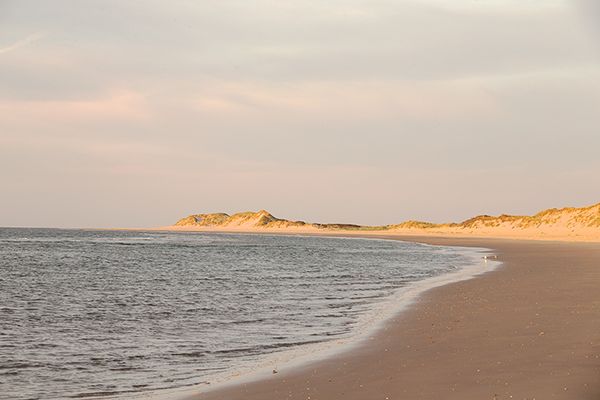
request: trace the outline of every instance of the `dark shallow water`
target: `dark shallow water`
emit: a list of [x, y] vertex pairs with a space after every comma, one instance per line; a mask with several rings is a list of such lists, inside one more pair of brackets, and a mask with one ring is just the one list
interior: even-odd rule
[[203, 384], [214, 374], [250, 364], [263, 355], [303, 344], [325, 341], [350, 335], [360, 317], [397, 290], [413, 282], [452, 271], [470, 263], [471, 259], [458, 249], [441, 248], [393, 241], [315, 237], [36, 229], [0, 229], [0, 399], [58, 399], [100, 396], [126, 398], [135, 393]]

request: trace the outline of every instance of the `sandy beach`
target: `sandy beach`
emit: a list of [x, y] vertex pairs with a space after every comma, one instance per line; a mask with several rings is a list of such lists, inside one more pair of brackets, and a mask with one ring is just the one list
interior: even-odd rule
[[492, 249], [503, 263], [500, 268], [470, 280], [454, 283], [427, 291], [410, 308], [391, 319], [363, 345], [330, 358], [297, 368], [283, 369], [266, 379], [231, 386], [191, 396], [187, 400], [256, 400], [309, 399], [314, 400], [363, 399], [599, 399], [600, 395], [600, 253], [600, 243], [585, 243], [469, 238], [446, 238], [385, 236], [392, 238], [432, 244], [481, 247]]
[[0, 0], [0, 113], [0, 400], [600, 400], [600, 0], [210, 1], [146, 1]]

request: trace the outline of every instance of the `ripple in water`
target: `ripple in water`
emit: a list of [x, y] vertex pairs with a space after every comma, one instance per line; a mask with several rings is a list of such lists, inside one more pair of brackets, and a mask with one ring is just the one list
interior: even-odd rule
[[458, 250], [391, 241], [316, 237], [60, 230], [44, 229], [0, 229], [0, 399], [53, 399], [94, 397], [119, 398], [138, 393], [203, 384], [213, 375], [252, 363], [263, 355], [303, 344], [320, 342], [350, 335], [360, 316], [400, 288], [412, 282], [453, 271], [471, 261]]

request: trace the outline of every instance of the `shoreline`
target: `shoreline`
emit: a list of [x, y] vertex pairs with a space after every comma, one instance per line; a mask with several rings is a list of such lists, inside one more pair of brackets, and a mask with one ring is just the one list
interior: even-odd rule
[[[229, 388], [242, 384], [256, 382], [271, 376], [273, 370], [282, 371], [295, 370], [315, 362], [320, 362], [358, 348], [368, 342], [372, 336], [384, 328], [388, 320], [409, 309], [418, 298], [431, 289], [474, 278], [500, 267], [502, 263], [493, 259], [484, 260], [483, 256], [493, 251], [489, 248], [436, 245], [387, 237], [361, 236], [349, 236], [328, 234], [324, 235], [296, 234], [289, 235], [285, 233], [272, 234], [266, 231], [265, 236], [292, 236], [313, 237], [318, 236], [349, 240], [367, 240], [405, 242], [442, 249], [454, 249], [469, 259], [468, 264], [461, 265], [457, 270], [412, 282], [396, 291], [359, 318], [350, 336], [336, 338], [323, 342], [302, 344], [289, 349], [263, 355], [256, 366], [249, 367], [245, 365], [225, 373], [206, 377], [206, 383], [197, 384], [194, 389], [184, 388], [145, 393], [135, 397], [154, 398], [158, 400], [181, 400], [192, 399], [200, 393], [207, 393]], [[256, 232], [203, 232], [211, 234], [256, 235]]]
[[375, 237], [390, 238], [397, 241], [403, 238], [408, 241], [421, 243], [429, 239], [454, 239], [511, 240], [545, 242], [600, 243], [600, 230], [595, 229], [590, 233], [583, 235], [570, 233], [553, 233], [522, 231], [507, 231], [503, 233], [494, 231], [479, 230], [463, 231], [443, 231], [414, 229], [400, 230], [361, 230], [339, 229], [293, 228], [281, 228], [233, 227], [211, 227], [173, 226], [143, 229], [131, 228], [133, 229], [122, 228], [123, 230], [202, 233], [260, 234], [289, 235], [331, 236], [340, 237], [361, 237], [366, 238]]
[[[490, 329], [496, 328], [504, 332], [507, 326], [514, 325], [515, 298], [526, 298], [521, 307], [543, 306], [544, 302], [521, 291], [541, 279], [551, 279], [556, 286], [565, 282], [557, 274], [561, 264], [582, 250], [587, 257], [580, 258], [587, 273], [592, 275], [596, 284], [600, 284], [600, 271], [590, 271], [591, 265], [600, 261], [600, 248], [599, 244], [475, 238], [385, 235], [367, 234], [364, 238], [399, 240], [433, 245], [487, 248], [498, 254], [503, 266], [472, 279], [452, 282], [425, 290], [406, 309], [398, 311], [373, 333], [371, 340], [360, 341], [357, 345], [281, 371], [274, 375], [260, 377], [246, 381], [233, 381], [216, 388], [179, 398], [191, 400], [213, 400], [303, 398], [330, 400], [338, 399], [390, 398], [454, 398], [458, 399], [501, 398], [546, 398], [593, 398], [600, 393], [600, 379], [594, 373], [600, 365], [599, 351], [594, 353], [594, 338], [600, 342], [600, 335], [590, 335], [590, 326], [600, 326], [600, 316], [595, 315], [588, 321], [576, 321], [586, 327], [574, 333], [578, 337], [587, 334], [587, 344], [572, 350], [572, 354], [585, 353], [586, 367], [567, 365], [570, 370], [577, 369], [578, 374], [569, 373], [560, 386], [556, 380], [544, 379], [544, 385], [523, 384], [524, 373], [513, 358], [521, 358], [526, 365], [532, 364], [524, 351], [507, 361], [496, 361], [496, 366], [516, 363], [514, 374], [503, 369], [502, 374], [482, 372], [486, 366], [494, 367], [493, 362], [482, 360], [492, 354], [501, 359], [506, 358], [506, 352], [497, 350], [497, 342], [518, 342], [523, 339], [514, 329], [511, 335], [490, 335]], [[472, 321], [468, 324], [463, 319], [467, 309], [472, 307], [464, 293], [475, 292], [481, 295], [484, 288], [504, 300], [495, 303], [496, 312], [501, 311], [487, 323]], [[480, 348], [461, 362], [456, 362], [458, 355], [447, 348], [432, 355], [430, 347], [435, 343], [446, 342], [451, 345], [451, 341], [434, 328], [445, 323], [453, 325], [452, 318], [469, 326], [464, 332], [471, 340], [466, 342], [460, 329], [451, 329], [455, 342], [467, 348]], [[596, 295], [592, 284], [591, 290], [580, 291], [579, 296], [592, 301], [574, 303], [579, 307], [600, 307], [600, 294]], [[409, 361], [415, 365], [425, 366], [434, 359], [444, 361], [444, 352], [451, 363], [416, 373], [406, 370]], [[478, 359], [480, 368], [471, 368], [470, 374], [460, 373], [456, 384], [449, 384], [446, 375], [457, 375], [456, 368], [464, 369]], [[505, 294], [499, 292], [499, 283], [516, 282], [517, 275], [523, 275], [527, 269], [528, 284], [521, 282], [505, 289]], [[530, 335], [529, 341], [544, 343], [550, 336], [545, 329]], [[554, 298], [558, 310], [575, 306], [571, 300]], [[558, 329], [561, 317], [554, 317], [544, 322], [547, 326]], [[539, 371], [558, 373], [549, 364], [539, 363]], [[541, 346], [542, 351], [550, 354], [560, 351], [560, 347]], [[515, 374], [521, 377], [519, 386], [510, 383], [508, 377]], [[566, 344], [573, 342], [582, 343], [564, 335], [558, 338]], [[447, 315], [433, 313], [434, 308], [447, 308]], [[473, 330], [488, 334], [482, 338], [472, 337]], [[539, 258], [547, 260], [551, 266], [539, 267]], [[396, 365], [401, 359], [405, 374], [400, 374]], [[432, 321], [423, 326], [423, 312]], [[551, 253], [560, 253], [565, 259], [552, 258]], [[534, 286], [530, 288], [538, 293], [545, 288]], [[337, 232], [326, 236], [347, 237]], [[539, 378], [539, 373], [532, 373], [530, 377]], [[255, 232], [221, 232], [226, 233], [259, 233]], [[569, 277], [579, 283], [580, 277]], [[429, 330], [430, 335], [424, 340], [424, 335]], [[515, 265], [514, 257], [521, 257]], [[361, 237], [359, 233], [349, 237]], [[569, 387], [578, 389], [569, 391]]]
[[[479, 275], [487, 273], [501, 266], [501, 262], [492, 259], [484, 260], [483, 256], [489, 254], [491, 250], [487, 248], [431, 245], [433, 247], [441, 249], [455, 249], [469, 259], [469, 263], [461, 266], [456, 270], [410, 283], [406, 286], [398, 289], [381, 303], [376, 305], [358, 320], [350, 335], [318, 343], [299, 345], [291, 349], [263, 355], [259, 363], [251, 368], [242, 367], [222, 375], [207, 377], [210, 386], [199, 385], [194, 391], [182, 389], [181, 393], [173, 392], [162, 397], [157, 394], [157, 399], [172, 400], [179, 400], [188, 399], [198, 393], [198, 389], [202, 387], [201, 393], [211, 392], [242, 384], [254, 382], [267, 378], [272, 375], [273, 370], [281, 371], [298, 369], [315, 362], [323, 361], [352, 350], [359, 348], [369, 340], [375, 334], [384, 328], [388, 320], [410, 308], [415, 301], [424, 293], [434, 288], [474, 278]], [[390, 238], [325, 235], [328, 237], [341, 239], [399, 241]], [[424, 246], [431, 246], [425, 243], [416, 243]], [[228, 234], [240, 234], [236, 233], [228, 232]], [[301, 235], [308, 237], [315, 235]]]

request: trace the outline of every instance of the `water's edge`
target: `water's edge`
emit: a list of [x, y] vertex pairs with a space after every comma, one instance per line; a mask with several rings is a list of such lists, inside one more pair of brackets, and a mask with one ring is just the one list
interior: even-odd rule
[[[228, 387], [264, 379], [273, 375], [273, 369], [281, 373], [286, 373], [311, 363], [321, 361], [355, 349], [378, 333], [390, 320], [410, 307], [424, 293], [434, 288], [474, 278], [480, 275], [498, 268], [503, 263], [489, 258], [484, 260], [483, 256], [490, 256], [494, 251], [488, 248], [439, 245], [432, 245], [414, 241], [392, 238], [321, 235], [330, 238], [353, 240], [398, 241], [439, 248], [458, 249], [471, 260], [470, 264], [464, 266], [459, 270], [411, 283], [396, 292], [363, 316], [350, 336], [319, 343], [300, 345], [290, 349], [262, 356], [260, 361], [251, 368], [243, 368], [207, 377], [207, 383], [203, 386], [187, 387], [154, 392], [141, 393], [131, 397], [158, 400], [189, 400], [192, 396]], [[260, 234], [270, 236], [314, 236], [316, 235], [280, 234]]]

